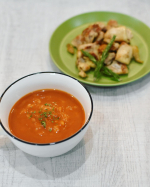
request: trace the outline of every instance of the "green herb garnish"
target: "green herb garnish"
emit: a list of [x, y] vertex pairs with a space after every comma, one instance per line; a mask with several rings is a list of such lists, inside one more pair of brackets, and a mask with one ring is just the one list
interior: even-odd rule
[[111, 76], [113, 80], [118, 81], [120, 81], [120, 76], [117, 74], [113, 72], [113, 71], [106, 67], [103, 67], [102, 72], [106, 75]]
[[51, 104], [46, 103], [43, 105], [47, 106], [51, 106]]
[[46, 127], [46, 122], [45, 121], [41, 121], [41, 123], [44, 127], [45, 129]]
[[47, 112], [43, 112], [44, 117], [47, 118], [48, 116], [47, 117]]
[[101, 72], [100, 71], [104, 65], [104, 62], [107, 57], [108, 57], [108, 53], [112, 45], [115, 40], [116, 36], [114, 35], [111, 40], [110, 42], [106, 47], [102, 54], [101, 60], [97, 62], [97, 66], [94, 72], [94, 76], [95, 80], [98, 80], [101, 76]]
[[30, 115], [29, 119], [33, 116], [31, 115]]
[[97, 61], [94, 56], [93, 56], [89, 53], [86, 51], [81, 50], [84, 56], [88, 57], [89, 59], [97, 65]]

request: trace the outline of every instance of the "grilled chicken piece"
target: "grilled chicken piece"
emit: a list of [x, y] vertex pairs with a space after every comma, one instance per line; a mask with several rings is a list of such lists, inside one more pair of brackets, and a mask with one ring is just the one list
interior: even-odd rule
[[97, 66], [91, 61], [90, 61], [88, 57], [80, 57], [79, 59], [78, 57], [76, 64], [79, 71], [79, 76], [83, 77], [87, 77], [87, 76], [85, 72], [91, 69], [91, 68], [95, 68]]
[[91, 43], [89, 44], [84, 44], [79, 46], [78, 48], [77, 55], [77, 59], [76, 64], [78, 68], [79, 72], [79, 76], [84, 77], [86, 77], [87, 76], [85, 72], [91, 69], [91, 68], [95, 68], [97, 66], [91, 61], [90, 61], [88, 57], [85, 57], [81, 51], [82, 50], [89, 52], [92, 55], [97, 59], [99, 59], [99, 55], [98, 50], [99, 45], [98, 45], [95, 43]]
[[91, 68], [95, 68], [97, 66], [91, 61], [90, 61], [88, 57], [80, 57], [82, 58], [78, 58], [76, 64], [79, 70], [87, 71]]
[[[110, 49], [110, 51], [114, 51], [113, 52], [117, 51], [120, 45], [119, 43], [114, 42]], [[107, 45], [108, 44], [104, 43], [100, 45], [98, 49], [99, 53], [102, 53], [105, 49], [107, 46]]]
[[92, 43], [97, 36], [98, 36], [98, 32], [91, 29], [92, 28], [88, 28], [84, 30], [82, 34], [84, 38], [85, 43]]
[[92, 25], [88, 25], [90, 26], [88, 27], [87, 28], [83, 30], [82, 35], [84, 42], [85, 43], [90, 43], [94, 42], [95, 38], [98, 37], [98, 33], [101, 31], [101, 27], [97, 24], [96, 23]]
[[80, 77], [85, 78], [87, 77], [87, 75], [84, 71], [80, 71], [79, 74]]
[[105, 26], [105, 24], [101, 22], [97, 22], [97, 23], [90, 25], [85, 29], [83, 31], [81, 35], [79, 35], [74, 39], [73, 40], [71, 44], [75, 47], [78, 48], [81, 44], [85, 44], [92, 43], [96, 41], [98, 41], [98, 42], [102, 40], [104, 35], [105, 34], [101, 31]]
[[139, 50], [137, 46], [132, 46], [133, 54], [134, 59], [135, 59], [137, 62], [142, 63], [144, 62], [140, 59]]
[[130, 63], [132, 56], [132, 47], [126, 43], [124, 42], [122, 42], [116, 54], [115, 60], [116, 60], [124, 64], [128, 64], [127, 65]]
[[89, 70], [91, 69], [89, 68], [91, 68], [89, 63], [85, 62], [78, 62], [78, 67], [79, 71], [84, 71], [85, 72]]
[[130, 44], [130, 41], [133, 37], [132, 31], [130, 29], [126, 29], [127, 33], [127, 37], [129, 41]]
[[79, 67], [80, 63], [82, 65], [80, 67], [82, 68], [77, 68], [80, 70], [81, 69], [84, 71], [88, 71], [90, 68], [87, 67], [95, 68], [97, 66], [91, 61], [90, 61], [88, 57], [83, 56], [79, 58], [78, 57], [76, 64], [78, 67]]
[[104, 36], [104, 32], [100, 31], [98, 32], [98, 36], [95, 41], [97, 43], [99, 43], [103, 40]]
[[110, 50], [113, 51], [117, 51], [120, 45], [119, 43], [114, 42]]
[[122, 64], [116, 61], [113, 61], [111, 65], [107, 66], [107, 68], [108, 68], [114, 72], [114, 73], [119, 74], [128, 74], [128, 69], [126, 65], [124, 64]]
[[108, 30], [105, 34], [104, 37], [104, 41], [108, 43], [108, 41], [110, 41], [113, 36], [116, 35], [115, 41], [120, 42], [124, 42], [122, 41], [129, 43], [132, 37], [132, 35], [131, 31], [124, 26], [122, 26], [115, 28], [113, 27]]
[[96, 23], [100, 25], [98, 26], [100, 26], [102, 31], [105, 32], [108, 30], [107, 25], [101, 22]]
[[91, 68], [95, 68], [97, 66], [87, 57], [85, 57], [81, 51], [82, 50], [87, 51], [94, 56], [96, 57], [94, 58], [98, 58], [98, 46], [94, 43], [90, 44], [84, 44], [79, 46], [77, 53], [77, 59], [76, 64], [79, 71], [79, 76], [83, 77], [87, 77], [87, 76], [85, 72], [91, 69]]
[[83, 44], [79, 46], [78, 50], [82, 50], [90, 48], [94, 45], [96, 44], [94, 43], [90, 43], [88, 44]]
[[105, 28], [106, 29], [105, 32], [112, 28], [113, 27], [118, 27], [118, 24], [116, 20], [109, 20]]
[[98, 41], [103, 38], [103, 33], [101, 33], [101, 31], [104, 26], [104, 24], [100, 22], [98, 22], [96, 23], [92, 25], [91, 25], [84, 30], [83, 29], [82, 35], [84, 39], [84, 43], [93, 43], [97, 37], [98, 39], [99, 37]]
[[74, 48], [71, 44], [67, 44], [67, 51], [72, 54], [74, 54]]
[[105, 23], [101, 22], [97, 22], [94, 24], [96, 24], [102, 29], [106, 27]]
[[116, 20], [109, 20], [107, 24], [107, 26], [114, 27], [118, 27], [118, 24]]
[[87, 64], [89, 64], [91, 68], [96, 68], [95, 62], [94, 64], [88, 57], [83, 57]]
[[78, 35], [76, 38], [75, 37], [71, 43], [74, 47], [78, 48], [81, 44], [83, 44], [84, 41], [82, 35]]
[[115, 53], [109, 53], [108, 56], [104, 62], [106, 65], [110, 65], [113, 60], [115, 57]]
[[107, 46], [108, 45], [104, 43], [100, 45], [98, 49], [99, 54], [100, 53], [104, 53], [103, 52]]
[[[84, 44], [79, 46], [78, 49], [78, 50], [82, 50], [86, 51], [92, 55], [98, 60], [100, 58], [98, 49], [99, 47], [99, 45], [95, 43], [92, 43], [88, 44]], [[78, 55], [80, 54], [81, 55], [80, 51], [79, 53], [78, 51], [77, 57], [80, 57]]]

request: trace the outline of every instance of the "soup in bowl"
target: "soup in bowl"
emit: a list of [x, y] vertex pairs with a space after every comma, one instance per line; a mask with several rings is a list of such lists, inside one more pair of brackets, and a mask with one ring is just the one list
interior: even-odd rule
[[88, 128], [90, 119], [92, 115], [93, 109], [93, 104], [91, 96], [87, 89], [79, 82], [75, 79], [69, 76], [60, 73], [50, 72], [42, 72], [38, 73], [32, 74], [23, 77], [10, 85], [4, 92], [1, 97], [0, 108], [0, 113], [1, 125], [4, 130], [12, 142], [19, 148], [23, 151], [27, 153], [35, 156], [44, 157], [52, 157], [60, 155], [70, 150], [80, 142]]

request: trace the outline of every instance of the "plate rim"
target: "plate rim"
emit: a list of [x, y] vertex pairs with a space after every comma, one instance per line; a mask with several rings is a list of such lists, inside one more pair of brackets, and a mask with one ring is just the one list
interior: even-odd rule
[[[59, 66], [59, 65], [56, 61], [54, 57], [51, 49], [51, 45], [53, 37], [56, 31], [60, 29], [61, 26], [67, 22], [68, 22], [72, 19], [78, 17], [88, 14], [102, 13], [103, 15], [103, 13], [107, 14], [110, 13], [108, 14], [113, 14], [125, 16], [129, 18], [130, 18], [134, 19], [142, 24], [150, 30], [150, 27], [140, 20], [136, 18], [133, 16], [128, 15], [123, 13], [118, 12], [106, 11], [90, 11], [92, 12], [87, 12], [80, 14], [78, 14], [69, 18], [70, 19], [67, 19], [57, 26], [55, 30], [53, 32], [49, 40], [49, 50], [50, 56], [52, 60], [52, 61], [57, 67], [60, 71], [76, 79], [82, 83], [93, 86], [102, 87], [113, 87], [125, 85], [136, 81], [142, 78], [148, 74], [150, 73], [150, 68], [137, 78], [133, 78], [132, 80], [128, 80], [125, 82], [120, 82], [122, 81], [118, 82], [110, 83], [106, 84], [98, 82], [99, 83], [92, 81], [94, 82], [89, 82], [84, 79], [79, 78], [75, 77]], [[82, 24], [78, 26], [84, 25]]]

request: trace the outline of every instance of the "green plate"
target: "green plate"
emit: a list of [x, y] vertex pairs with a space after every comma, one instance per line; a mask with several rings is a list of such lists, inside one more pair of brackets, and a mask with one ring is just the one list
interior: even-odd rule
[[[146, 25], [140, 21], [130, 16], [118, 13], [110, 12], [90, 12], [73, 17], [61, 24], [54, 32], [50, 40], [49, 45], [49, 49], [51, 57], [56, 66], [64, 73], [69, 75], [77, 79], [81, 82], [91, 85], [100, 86], [114, 86], [123, 85], [134, 81], [144, 76], [149, 73], [150, 69], [150, 56], [149, 52], [150, 46], [150, 38], [149, 36], [150, 32], [150, 28]], [[121, 76], [122, 81], [116, 82], [107, 77], [103, 76], [98, 82], [93, 82], [93, 71], [89, 71], [87, 78], [83, 79], [78, 76], [78, 72], [77, 68], [75, 64], [76, 59], [76, 55], [72, 55], [67, 52], [66, 45], [69, 43], [78, 35], [91, 23], [99, 21], [103, 22], [107, 22], [111, 19], [117, 20], [120, 25], [126, 26], [132, 30], [134, 36], [131, 41], [131, 45], [137, 45], [139, 49], [141, 59], [145, 62], [142, 64], [138, 63], [132, 60], [129, 66], [129, 74]]]

